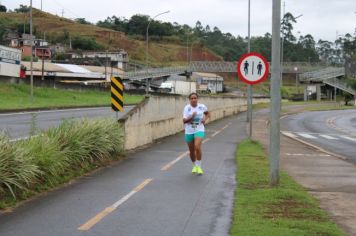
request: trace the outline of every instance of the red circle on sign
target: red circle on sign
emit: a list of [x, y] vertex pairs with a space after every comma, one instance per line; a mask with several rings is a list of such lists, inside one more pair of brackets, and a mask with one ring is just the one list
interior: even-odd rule
[[[269, 70], [269, 66], [268, 62], [265, 57], [258, 53], [252, 52], [251, 53], [245, 54], [242, 56], [237, 64], [237, 72], [240, 79], [244, 82], [251, 85], [259, 83], [265, 80], [268, 76]], [[246, 58], [250, 57], [251, 56], [255, 56], [261, 59], [263, 62], [266, 68], [264, 73], [261, 78], [255, 81], [248, 80], [243, 74], [241, 70], [240, 72], [241, 65]]]

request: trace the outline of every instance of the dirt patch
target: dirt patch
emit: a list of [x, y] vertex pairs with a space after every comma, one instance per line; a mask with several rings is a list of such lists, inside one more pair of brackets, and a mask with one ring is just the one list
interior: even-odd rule
[[279, 218], [298, 219], [302, 219], [307, 220], [307, 219], [315, 221], [323, 221], [323, 219], [319, 217], [311, 215], [309, 215], [305, 213], [305, 209], [311, 208], [308, 204], [297, 202], [296, 200], [290, 199], [283, 199], [276, 203], [272, 204], [267, 207], [268, 209], [266, 213], [264, 214], [264, 218], [273, 219]]

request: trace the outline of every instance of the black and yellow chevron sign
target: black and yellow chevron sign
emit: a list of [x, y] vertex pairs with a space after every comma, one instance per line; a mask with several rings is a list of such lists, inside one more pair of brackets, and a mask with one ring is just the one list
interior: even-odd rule
[[117, 112], [118, 111], [123, 111], [124, 104], [123, 91], [124, 89], [123, 84], [121, 78], [117, 78], [113, 77], [111, 79], [111, 96], [112, 110]]

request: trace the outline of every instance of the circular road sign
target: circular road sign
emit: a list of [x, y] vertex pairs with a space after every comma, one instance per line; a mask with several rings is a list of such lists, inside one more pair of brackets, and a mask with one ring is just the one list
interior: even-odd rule
[[257, 53], [251, 52], [253, 53], [244, 54], [240, 59], [237, 65], [237, 70], [239, 78], [244, 82], [251, 85], [259, 83], [266, 79], [268, 75], [269, 71], [269, 65], [266, 59], [261, 55]]

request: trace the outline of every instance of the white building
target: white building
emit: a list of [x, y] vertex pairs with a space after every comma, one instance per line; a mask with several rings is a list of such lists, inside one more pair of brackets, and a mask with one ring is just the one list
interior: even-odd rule
[[72, 57], [73, 58], [108, 58], [113, 65], [113, 66], [118, 68], [123, 69], [125, 65], [128, 61], [128, 54], [126, 51], [122, 50], [121, 50], [117, 52], [83, 52], [82, 55], [73, 54]]
[[192, 76], [192, 79], [196, 81], [197, 85], [197, 91], [202, 92], [212, 93], [216, 93], [223, 92], [224, 86], [224, 81], [223, 77], [220, 76], [215, 74], [209, 73], [194, 72]]
[[3, 46], [0, 45], [0, 77], [12, 77], [17, 78], [20, 76], [21, 58], [21, 50], [7, 47]]

